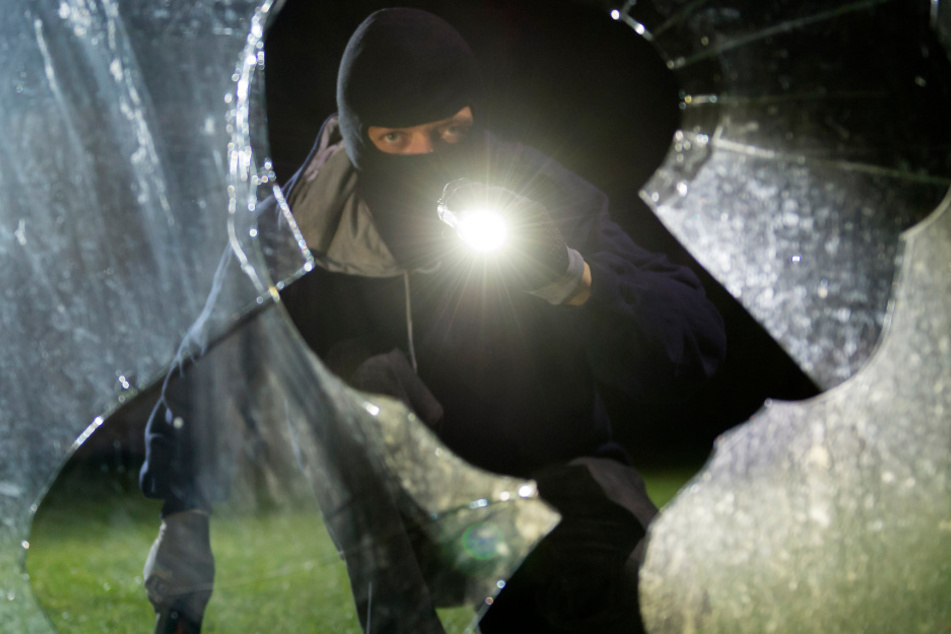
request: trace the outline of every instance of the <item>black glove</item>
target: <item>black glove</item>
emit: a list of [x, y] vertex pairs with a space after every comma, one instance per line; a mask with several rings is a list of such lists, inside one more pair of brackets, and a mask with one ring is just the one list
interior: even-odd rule
[[186, 511], [170, 514], [164, 518], [157, 537], [149, 553], [143, 572], [148, 599], [161, 620], [171, 611], [179, 613], [184, 622], [200, 627], [206, 605], [211, 598], [215, 567], [210, 542], [208, 514], [200, 511]]
[[440, 216], [447, 210], [456, 217], [475, 209], [493, 209], [502, 215], [508, 226], [508, 238], [504, 246], [497, 251], [487, 255], [498, 267], [507, 286], [524, 291], [534, 291], [561, 279], [568, 272], [569, 262], [568, 248], [560, 231], [543, 205], [505, 188], [462, 179], [448, 183], [439, 202]]

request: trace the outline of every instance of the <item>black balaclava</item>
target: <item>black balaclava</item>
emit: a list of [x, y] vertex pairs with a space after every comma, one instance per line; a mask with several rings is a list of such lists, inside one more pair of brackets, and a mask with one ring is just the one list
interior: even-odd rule
[[[459, 33], [441, 18], [421, 10], [405, 8], [394, 8], [375, 11], [354, 32], [345, 50], [338, 73], [337, 96], [339, 122], [348, 155], [359, 173], [359, 187], [370, 206], [381, 234], [395, 256], [405, 266], [423, 266], [439, 241], [441, 229], [435, 205], [444, 185], [457, 177], [473, 177], [480, 160], [482, 135], [478, 110], [482, 97], [482, 85], [477, 63], [470, 49]], [[475, 125], [463, 142], [439, 148], [436, 153], [420, 155], [397, 155], [384, 153], [374, 146], [367, 133], [369, 126], [396, 128], [414, 126], [450, 118], [467, 105], [473, 110]]]

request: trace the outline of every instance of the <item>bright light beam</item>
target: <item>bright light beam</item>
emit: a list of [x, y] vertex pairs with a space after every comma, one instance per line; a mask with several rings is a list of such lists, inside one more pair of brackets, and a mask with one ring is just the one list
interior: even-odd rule
[[473, 250], [480, 253], [490, 253], [498, 250], [504, 246], [508, 237], [508, 224], [502, 213], [490, 208], [477, 208], [456, 212], [449, 209], [445, 201], [445, 193], [437, 207], [439, 218], [445, 223], [455, 229], [460, 239]]
[[463, 212], [455, 228], [461, 240], [474, 250], [481, 253], [489, 253], [499, 250], [506, 243], [508, 236], [508, 227], [504, 218], [499, 212], [488, 209], [479, 209]]

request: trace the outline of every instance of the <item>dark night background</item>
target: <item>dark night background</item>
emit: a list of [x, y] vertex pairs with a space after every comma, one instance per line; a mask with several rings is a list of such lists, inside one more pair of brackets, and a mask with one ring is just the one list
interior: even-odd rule
[[[716, 435], [748, 418], [768, 398], [795, 400], [816, 394], [816, 387], [728, 293], [693, 261], [641, 201], [637, 192], [661, 163], [679, 123], [678, 82], [652, 47], [624, 23], [610, 19], [611, 3], [599, 0], [553, 1], [524, 0], [432, 1], [402, 3], [430, 11], [452, 23], [469, 43], [482, 66], [490, 127], [501, 137], [534, 145], [607, 192], [612, 199], [612, 215], [640, 245], [693, 267], [726, 320], [729, 342], [728, 359], [718, 376], [702, 390], [660, 407], [629, 403], [617, 394], [606, 395], [617, 436], [631, 451], [639, 465], [651, 466], [704, 459]], [[270, 152], [281, 183], [291, 176], [306, 156], [324, 119], [335, 110], [336, 68], [351, 33], [369, 13], [392, 3], [361, 1], [343, 3], [288, 0], [272, 21], [266, 40], [266, 87]]]

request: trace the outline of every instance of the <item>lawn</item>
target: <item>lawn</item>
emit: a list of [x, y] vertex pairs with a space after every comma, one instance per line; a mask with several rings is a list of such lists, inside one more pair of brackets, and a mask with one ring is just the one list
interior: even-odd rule
[[[153, 629], [154, 615], [142, 589], [142, 565], [158, 527], [159, 503], [144, 499], [136, 489], [130, 471], [87, 471], [64, 474], [41, 504], [31, 532], [27, 566], [37, 598], [58, 630], [64, 633], [147, 632]], [[206, 633], [305, 632], [336, 634], [358, 633], [360, 629], [350, 596], [346, 572], [312, 502], [304, 501], [263, 512], [250, 512], [218, 507], [212, 522], [212, 541], [216, 559], [216, 583], [203, 628]], [[649, 492], [659, 506], [668, 501], [696, 470], [692, 467], [644, 473]], [[448, 632], [462, 632], [473, 618], [469, 609], [453, 609], [440, 614]]]

